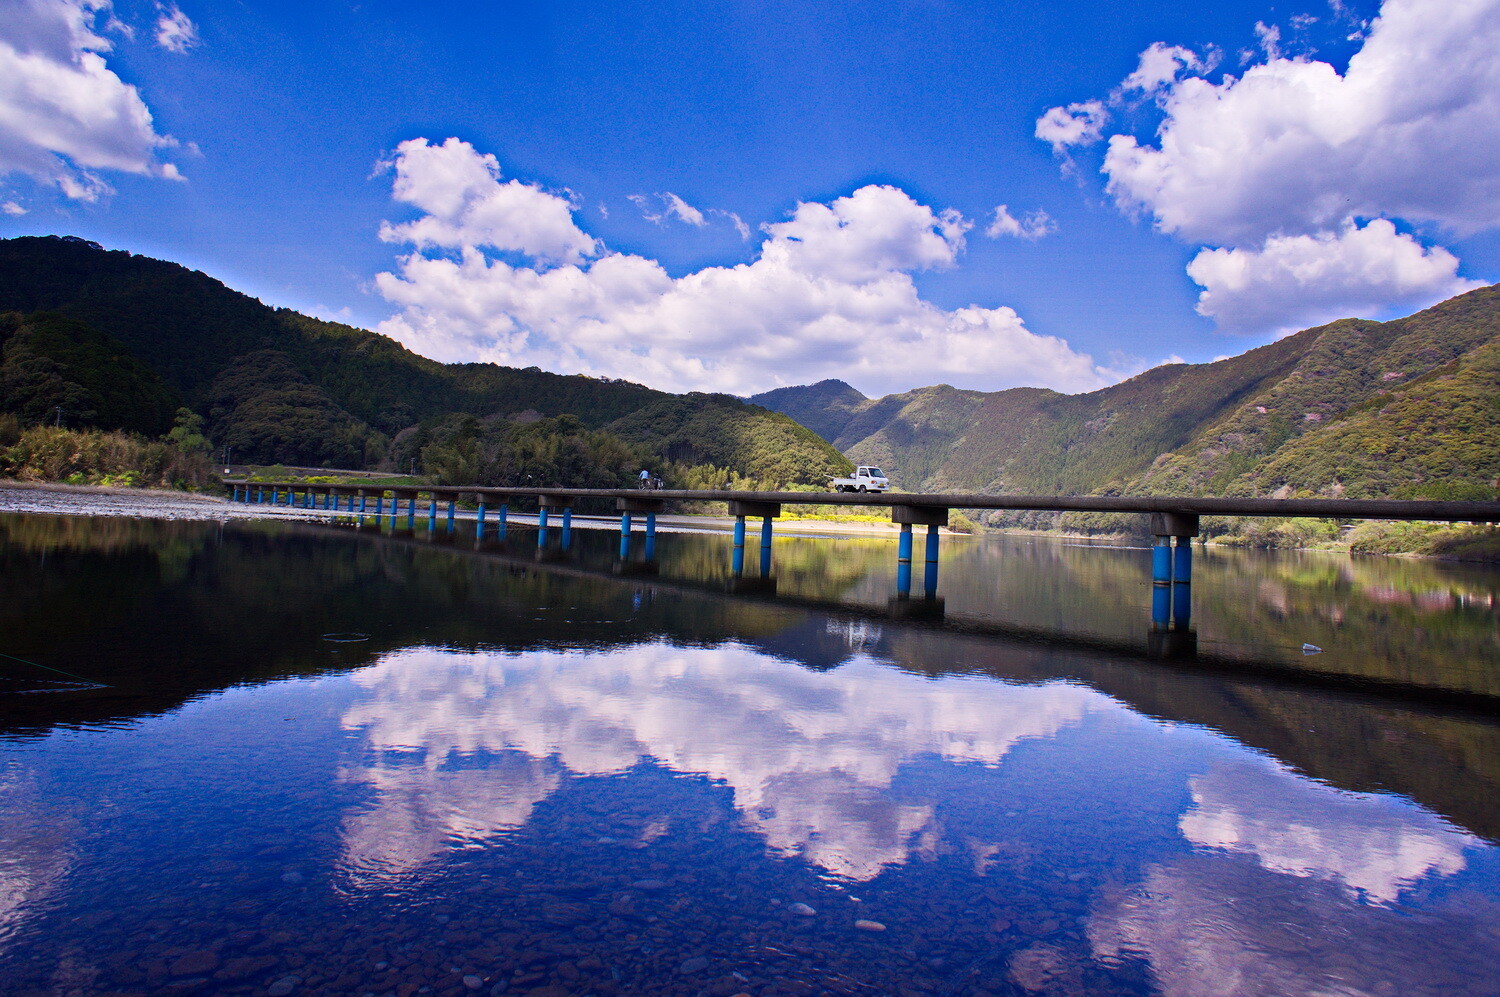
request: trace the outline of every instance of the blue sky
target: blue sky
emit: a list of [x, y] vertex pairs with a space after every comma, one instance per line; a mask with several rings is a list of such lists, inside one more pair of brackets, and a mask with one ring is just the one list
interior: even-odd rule
[[872, 395], [940, 382], [991, 390], [1024, 383], [1086, 391], [1172, 357], [1203, 362], [1346, 313], [1391, 318], [1500, 275], [1500, 0], [1262, 3], [456, 3], [443, 5], [0, 0], [0, 235], [66, 233], [196, 267], [266, 301], [381, 330], [426, 355], [626, 378], [673, 390], [751, 391], [839, 376]]

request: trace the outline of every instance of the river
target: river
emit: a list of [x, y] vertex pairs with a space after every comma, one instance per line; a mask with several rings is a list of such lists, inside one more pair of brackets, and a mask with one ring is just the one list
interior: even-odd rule
[[767, 570], [734, 575], [728, 536], [660, 533], [648, 560], [640, 536], [622, 559], [617, 534], [578, 529], [539, 548], [534, 527], [392, 530], [390, 523], [192, 522], [7, 514], [0, 525], [0, 992], [303, 994], [1496, 994], [1500, 975], [1500, 572], [1417, 560], [1200, 550], [1188, 620], [1153, 626], [1148, 550], [1032, 537], [944, 541], [936, 598], [896, 594], [896, 544], [887, 538], [778, 537]]

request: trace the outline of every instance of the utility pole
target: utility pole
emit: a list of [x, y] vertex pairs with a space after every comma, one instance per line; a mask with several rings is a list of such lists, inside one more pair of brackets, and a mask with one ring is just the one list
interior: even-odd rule
[[55, 426], [60, 429], [62, 412], [62, 408], [60, 405], [56, 407], [56, 415]]

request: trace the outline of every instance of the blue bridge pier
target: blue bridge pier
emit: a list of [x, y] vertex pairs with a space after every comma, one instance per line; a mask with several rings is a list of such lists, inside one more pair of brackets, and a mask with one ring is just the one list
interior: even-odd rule
[[1199, 515], [1190, 513], [1154, 512], [1150, 514], [1150, 532], [1153, 536], [1152, 571], [1151, 629], [1148, 639], [1148, 655], [1157, 659], [1190, 658], [1196, 655], [1197, 637], [1191, 626], [1192, 539], [1199, 535]]
[[[618, 556], [613, 565], [613, 572], [618, 575], [657, 575], [660, 569], [656, 559], [656, 517], [666, 507], [662, 499], [628, 496], [616, 499], [615, 508], [620, 514], [620, 539]], [[644, 516], [644, 534], [641, 560], [632, 560], [633, 532], [634, 521], [637, 515]]]
[[[776, 580], [772, 573], [773, 521], [781, 515], [782, 503], [750, 500], [731, 500], [727, 502], [729, 515], [735, 518], [733, 551], [731, 568], [732, 574], [728, 586], [730, 591], [739, 593], [772, 594], [776, 591]], [[757, 518], [761, 519], [759, 570], [758, 576], [747, 577], [745, 571], [746, 518]]]
[[495, 515], [493, 541], [503, 543], [506, 538], [508, 526], [508, 515], [511, 498], [508, 494], [487, 491], [474, 493], [477, 505], [475, 520], [476, 524], [475, 537], [476, 545], [485, 543], [488, 524], [489, 503], [493, 502]]
[[415, 532], [416, 526], [416, 506], [419, 493], [413, 489], [390, 488], [391, 498], [389, 510], [390, 529], [393, 533], [401, 530], [402, 506], [405, 502], [405, 530], [409, 532]]
[[[944, 616], [944, 600], [937, 595], [940, 547], [939, 531], [948, 525], [949, 509], [937, 506], [895, 505], [891, 507], [891, 521], [900, 526], [896, 579], [896, 593], [889, 601], [889, 610], [893, 617], [905, 619], [915, 618], [934, 619]], [[914, 527], [926, 527], [921, 599], [912, 599], [914, 545]]]
[[[567, 559], [572, 543], [572, 518], [574, 499], [572, 495], [543, 493], [538, 496], [538, 533], [535, 560], [542, 561]], [[560, 534], [558, 547], [550, 547], [551, 531], [550, 523], [554, 517], [560, 520]]]

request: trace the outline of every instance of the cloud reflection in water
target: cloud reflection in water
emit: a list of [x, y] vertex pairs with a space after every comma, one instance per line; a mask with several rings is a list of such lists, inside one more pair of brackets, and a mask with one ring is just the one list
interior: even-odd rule
[[1133, 957], [1146, 960], [1164, 997], [1275, 997], [1287, 994], [1347, 995], [1468, 993], [1500, 963], [1500, 910], [1492, 898], [1472, 893], [1439, 899], [1418, 912], [1400, 906], [1401, 894], [1431, 879], [1456, 875], [1466, 867], [1466, 850], [1484, 846], [1478, 839], [1398, 797], [1342, 791], [1305, 778], [1262, 756], [1218, 764], [1190, 781], [1193, 804], [1178, 820], [1184, 838], [1205, 849], [1151, 866], [1140, 883], [1101, 898], [1087, 928], [1095, 957], [1108, 961]]
[[1402, 890], [1429, 874], [1452, 875], [1465, 868], [1464, 850], [1480, 843], [1474, 837], [1451, 826], [1440, 818], [1393, 797], [1340, 791], [1296, 776], [1267, 759], [1220, 765], [1191, 781], [1193, 806], [1178, 823], [1184, 837], [1196, 844], [1250, 854], [1268, 871], [1337, 881], [1369, 902], [1393, 902]]
[[55, 891], [68, 873], [74, 859], [72, 844], [78, 833], [75, 820], [49, 804], [34, 779], [17, 768], [0, 772], [0, 943], [9, 939], [29, 913], [35, 911], [45, 899]]
[[[1119, 707], [1098, 692], [1063, 683], [1018, 687], [985, 680], [920, 677], [859, 657], [832, 673], [810, 672], [736, 644], [700, 649], [647, 644], [610, 652], [458, 653], [430, 648], [395, 652], [353, 676], [364, 695], [343, 714], [344, 728], [361, 731], [369, 750], [359, 762], [343, 768], [344, 779], [368, 783], [376, 792], [372, 805], [345, 818], [343, 867], [356, 885], [373, 886], [416, 871], [447, 848], [484, 839], [524, 824], [535, 806], [558, 787], [562, 770], [582, 777], [621, 773], [647, 756], [678, 772], [704, 774], [731, 787], [742, 818], [781, 853], [798, 853], [835, 876], [857, 881], [872, 879], [885, 866], [903, 862], [934, 817], [931, 803], [896, 800], [888, 790], [901, 764], [924, 755], [995, 766], [1022, 739], [1049, 737], [1093, 711]], [[454, 763], [488, 754], [484, 767]]]

